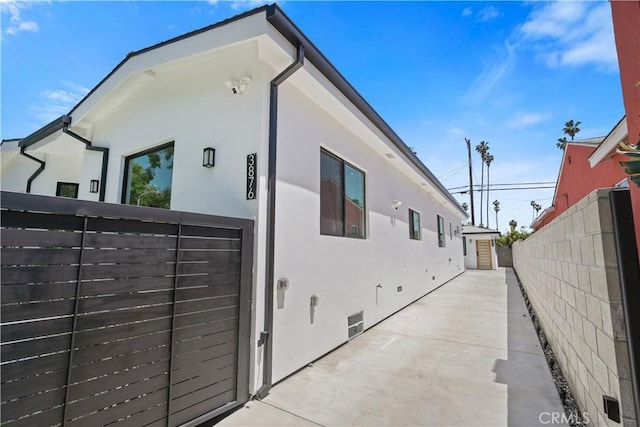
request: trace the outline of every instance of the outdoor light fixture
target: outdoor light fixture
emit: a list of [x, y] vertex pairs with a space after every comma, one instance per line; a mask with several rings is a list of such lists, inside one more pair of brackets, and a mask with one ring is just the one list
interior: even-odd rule
[[95, 179], [90, 181], [90, 193], [98, 193], [99, 191], [99, 189], [100, 181]]
[[393, 200], [392, 202], [392, 206], [396, 211], [402, 204], [402, 202], [397, 200]]
[[209, 168], [214, 167], [215, 161], [215, 149], [211, 147], [205, 147], [203, 151], [203, 164], [202, 162], [203, 167], [205, 167]]

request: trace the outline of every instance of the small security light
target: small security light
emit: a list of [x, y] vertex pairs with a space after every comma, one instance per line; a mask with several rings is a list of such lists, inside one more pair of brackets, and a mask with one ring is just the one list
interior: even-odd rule
[[90, 193], [98, 193], [99, 191], [99, 189], [100, 181], [95, 179], [90, 181], [90, 190], [89, 188]]
[[205, 167], [209, 168], [214, 167], [215, 161], [215, 149], [211, 147], [205, 147], [203, 151], [203, 164], [202, 162], [203, 167]]
[[231, 89], [232, 93], [235, 95], [240, 95], [245, 92], [249, 85], [250, 85], [252, 81], [251, 77], [245, 76], [237, 80], [230, 80], [225, 82], [226, 86]]

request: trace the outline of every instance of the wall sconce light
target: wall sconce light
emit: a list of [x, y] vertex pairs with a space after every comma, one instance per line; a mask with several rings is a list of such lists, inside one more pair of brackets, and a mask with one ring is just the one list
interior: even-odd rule
[[396, 211], [402, 204], [402, 202], [397, 200], [393, 200], [392, 202], [392, 206]]
[[90, 181], [90, 190], [89, 188], [90, 193], [98, 193], [99, 191], [99, 189], [100, 181], [95, 179]]
[[203, 164], [202, 162], [203, 167], [205, 167], [209, 168], [214, 167], [215, 161], [215, 149], [211, 147], [205, 147], [203, 151]]

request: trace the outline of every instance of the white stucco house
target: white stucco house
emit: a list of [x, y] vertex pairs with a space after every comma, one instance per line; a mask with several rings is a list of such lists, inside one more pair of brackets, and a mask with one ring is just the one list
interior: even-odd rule
[[463, 225], [462, 230], [464, 265], [466, 269], [479, 269], [484, 270], [493, 269], [497, 269], [498, 263], [496, 248], [496, 240], [500, 235], [499, 231], [471, 225]]
[[[255, 224], [250, 393], [264, 392], [275, 383], [464, 271], [461, 225], [466, 212], [422, 162], [279, 8], [272, 4], [130, 54], [87, 94], [70, 112], [19, 141], [6, 165], [3, 151], [1, 189], [45, 195], [59, 195], [87, 200], [170, 208], [174, 210], [253, 219]], [[362, 323], [348, 325], [348, 317], [361, 314]], [[310, 320], [310, 301], [315, 313]]]

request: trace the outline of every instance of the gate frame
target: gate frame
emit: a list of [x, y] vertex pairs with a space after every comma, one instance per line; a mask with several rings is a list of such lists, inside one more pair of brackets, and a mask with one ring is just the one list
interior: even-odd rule
[[[626, 335], [635, 413], [637, 422], [640, 416], [640, 316], [640, 312], [634, 310], [632, 302], [640, 301], [640, 267], [638, 263], [638, 244], [635, 240], [635, 234], [634, 221], [630, 194], [628, 189], [612, 189], [610, 193], [610, 206], [612, 214], [612, 220], [617, 257], [619, 278]], [[627, 412], [630, 408], [622, 408]]]
[[[51, 214], [60, 214], [84, 217], [85, 225], [87, 217], [100, 217], [170, 223], [180, 226], [185, 225], [215, 227], [241, 230], [241, 247], [237, 360], [236, 371], [236, 400], [222, 406], [183, 424], [183, 426], [195, 426], [247, 402], [250, 397], [249, 390], [251, 342], [251, 315], [253, 280], [254, 220], [163, 209], [82, 200], [60, 197], [45, 196], [4, 191], [0, 191], [0, 207], [5, 210], [39, 212]], [[167, 423], [170, 424], [171, 412], [167, 410]], [[72, 337], [76, 332], [74, 327]], [[65, 412], [67, 404], [65, 397]], [[167, 405], [168, 409], [170, 405], [169, 399]], [[64, 418], [63, 425], [67, 422]]]

